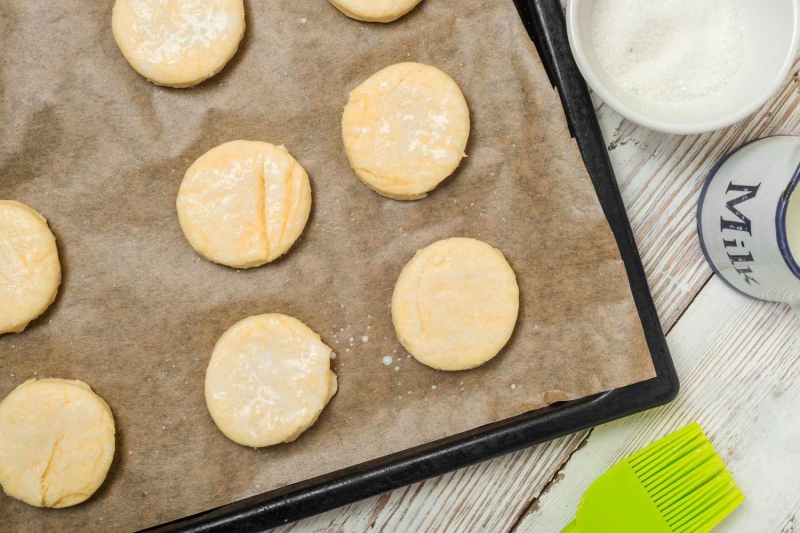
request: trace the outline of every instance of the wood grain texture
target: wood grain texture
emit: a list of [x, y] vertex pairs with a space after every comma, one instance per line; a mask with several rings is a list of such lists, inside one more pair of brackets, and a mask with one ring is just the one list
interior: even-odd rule
[[[709, 280], [711, 272], [702, 256], [696, 236], [695, 209], [701, 186], [716, 161], [740, 144], [754, 138], [800, 131], [800, 63], [796, 63], [785, 87], [759, 112], [744, 122], [712, 134], [682, 137], [657, 133], [629, 122], [596, 99], [596, 109], [657, 307], [665, 330], [669, 331]], [[522, 526], [529, 531], [557, 531], [539, 523], [543, 507], [563, 503], [545, 503], [540, 493], [552, 487], [559, 488], [560, 471], [583, 441], [588, 432], [578, 434], [352, 505], [275, 530], [281, 532], [437, 531], [506, 531], [514, 529], [523, 515]], [[683, 375], [684, 384], [691, 380], [691, 376]], [[587, 450], [595, 446], [589, 438]]]
[[715, 277], [709, 283], [670, 334], [668, 339], [684, 387], [678, 399], [670, 405], [595, 428], [584, 448], [575, 453], [562, 473], [563, 479], [541, 498], [540, 506], [522, 519], [517, 532], [557, 532], [572, 519], [585, 489], [606, 470], [622, 458], [695, 420], [701, 424], [747, 497], [746, 503], [715, 531], [745, 533], [794, 532], [800, 509], [800, 418], [795, 415], [800, 402], [800, 321], [786, 305], [759, 302], [739, 295]]

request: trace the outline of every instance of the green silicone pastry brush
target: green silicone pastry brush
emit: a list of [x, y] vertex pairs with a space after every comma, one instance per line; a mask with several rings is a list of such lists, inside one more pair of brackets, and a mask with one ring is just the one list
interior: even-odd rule
[[694, 423], [654, 443], [611, 468], [589, 488], [582, 499], [576, 519], [561, 533], [705, 533], [710, 531], [745, 500], [732, 477], [697, 423]]

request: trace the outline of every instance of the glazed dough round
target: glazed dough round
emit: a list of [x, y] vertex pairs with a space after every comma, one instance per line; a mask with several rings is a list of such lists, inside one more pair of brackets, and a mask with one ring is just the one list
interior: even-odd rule
[[392, 314], [394, 326], [399, 339], [408, 352], [420, 362], [435, 369], [453, 371], [475, 368], [494, 358], [510, 339], [516, 323], [519, 309], [519, 291], [514, 272], [500, 251], [481, 241], [467, 238], [453, 238], [437, 242], [419, 251], [404, 268], [396, 284], [392, 301]]
[[401, 200], [412, 200], [422, 198], [456, 170], [464, 156], [470, 130], [470, 120], [468, 107], [460, 88], [448, 75], [436, 68], [416, 63], [404, 63], [391, 66], [377, 73], [350, 93], [349, 101], [344, 111], [342, 126], [345, 149], [352, 168], [363, 182], [383, 196]]
[[411, 11], [422, 1], [420, 0], [330, 0], [331, 3], [344, 14], [354, 19], [369, 22], [380, 22], [385, 23], [394, 21]]
[[317, 334], [297, 319], [282, 314], [267, 314], [244, 319], [228, 330], [216, 344], [206, 373], [205, 394], [208, 409], [215, 423], [228, 438], [239, 444], [252, 447], [264, 447], [294, 440], [314, 423], [337, 390], [337, 378], [330, 368], [331, 349], [325, 345]]
[[236, 53], [245, 29], [245, 17], [243, 0], [116, 0], [112, 15], [112, 30], [119, 48], [132, 67], [150, 81], [156, 84], [179, 88], [191, 87], [218, 73]]
[[312, 202], [310, 182], [307, 173], [283, 146], [275, 146], [264, 142], [234, 141], [217, 146], [202, 156], [188, 169], [182, 182], [177, 200], [177, 210], [183, 232], [195, 250], [210, 261], [237, 268], [257, 267], [274, 260], [286, 253], [301, 234], [309, 217]]
[[30, 322], [42, 314], [54, 302], [61, 280], [61, 271], [55, 238], [50, 230], [44, 217], [29, 207], [17, 202], [0, 200], [0, 334], [12, 332], [21, 333]]
[[85, 501], [98, 489], [105, 479], [113, 459], [115, 447], [115, 428], [113, 416], [108, 405], [83, 382], [58, 379], [30, 380], [19, 386], [0, 403], [0, 484], [8, 495], [36, 507], [69, 507]]

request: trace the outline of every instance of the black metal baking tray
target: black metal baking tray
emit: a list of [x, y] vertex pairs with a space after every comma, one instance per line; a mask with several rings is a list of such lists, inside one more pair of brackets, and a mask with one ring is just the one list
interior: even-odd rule
[[657, 374], [654, 379], [580, 400], [558, 404], [395, 454], [233, 503], [146, 530], [159, 533], [176, 532], [257, 532], [316, 514], [501, 455], [667, 403], [677, 395], [679, 384], [666, 341], [648, 286], [644, 270], [600, 130], [588, 89], [571, 55], [563, 12], [559, 0], [513, 0], [536, 47], [553, 86], [558, 89], [571, 134], [576, 140], [602, 206], [619, 246]]

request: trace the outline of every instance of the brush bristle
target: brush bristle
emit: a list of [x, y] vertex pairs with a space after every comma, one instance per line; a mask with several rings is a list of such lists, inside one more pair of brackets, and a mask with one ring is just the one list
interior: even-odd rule
[[628, 458], [628, 463], [674, 533], [707, 533], [744, 501], [744, 496], [698, 424], [694, 423], [651, 445]]

